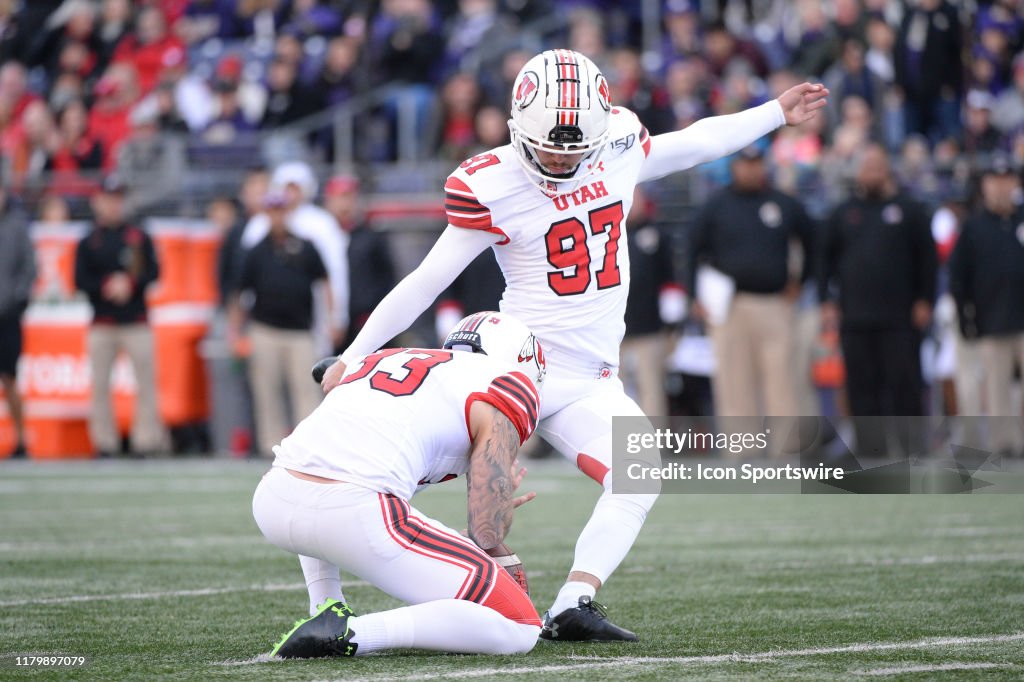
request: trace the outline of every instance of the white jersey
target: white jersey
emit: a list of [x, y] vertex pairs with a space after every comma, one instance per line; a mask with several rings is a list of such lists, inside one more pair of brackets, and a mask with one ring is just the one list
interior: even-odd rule
[[521, 372], [507, 371], [506, 366], [487, 356], [464, 351], [401, 349], [384, 349], [349, 364], [342, 383], [275, 448], [275, 465], [304, 473], [358, 484], [373, 490], [409, 499], [419, 486], [448, 480], [466, 472], [471, 444], [469, 426], [470, 407], [477, 400], [491, 404], [509, 418], [518, 431], [521, 444], [535, 429], [539, 413], [539, 393], [533, 382]]
[[541, 340], [554, 368], [569, 356], [577, 367], [618, 366], [619, 348], [625, 329], [624, 318], [629, 282], [629, 268], [625, 221], [651, 142], [647, 131], [631, 110], [613, 107], [609, 121], [610, 140], [594, 174], [573, 193], [552, 196], [544, 193], [526, 176], [511, 144], [468, 159], [448, 177], [445, 185], [447, 218], [452, 226], [491, 232], [502, 237], [493, 248], [507, 283], [500, 309], [521, 319]]

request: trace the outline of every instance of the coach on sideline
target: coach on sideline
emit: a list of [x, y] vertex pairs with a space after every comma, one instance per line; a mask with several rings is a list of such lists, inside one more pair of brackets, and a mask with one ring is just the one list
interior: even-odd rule
[[88, 337], [88, 350], [92, 375], [92, 393], [89, 431], [93, 446], [99, 456], [108, 456], [120, 451], [120, 439], [115, 421], [112, 403], [111, 374], [118, 352], [122, 350], [130, 356], [136, 377], [137, 393], [130, 443], [135, 454], [153, 453], [162, 449], [165, 441], [158, 411], [152, 333], [149, 327], [145, 297], [145, 289], [159, 277], [159, 266], [153, 244], [146, 232], [126, 220], [125, 195], [126, 187], [121, 178], [111, 175], [104, 179], [99, 190], [91, 199], [96, 225], [78, 244], [75, 261], [75, 286], [86, 294], [93, 309], [93, 318]]
[[[795, 300], [812, 261], [812, 222], [799, 201], [771, 187], [762, 149], [752, 144], [739, 152], [731, 161], [732, 184], [712, 197], [698, 215], [691, 234], [689, 291], [696, 292], [696, 265], [701, 256], [735, 282], [735, 291], [727, 317], [721, 324], [711, 324], [710, 331], [717, 364], [713, 382], [715, 411], [718, 416], [796, 416], [799, 412], [794, 364], [795, 344]], [[692, 308], [698, 317], [706, 316], [701, 305], [696, 301]]]
[[[272, 446], [290, 431], [291, 427], [315, 409], [321, 398], [308, 379], [308, 362], [315, 354], [312, 328], [314, 317], [314, 286], [328, 281], [328, 272], [314, 244], [296, 235], [289, 227], [287, 199], [283, 191], [271, 188], [263, 202], [269, 233], [246, 254], [236, 284], [238, 290], [229, 303], [229, 342], [232, 348], [245, 348], [246, 332], [251, 343], [249, 373], [255, 404], [259, 454], [270, 456]], [[292, 414], [288, 421], [282, 384], [286, 385]], [[332, 308], [332, 290], [325, 287], [325, 308]], [[242, 305], [243, 293], [251, 293], [251, 308], [247, 309]]]
[[981, 187], [983, 207], [966, 221], [950, 259], [950, 287], [957, 304], [963, 333], [969, 338], [977, 340], [985, 388], [985, 414], [1003, 416], [993, 424], [993, 450], [1007, 455], [1024, 454], [1020, 425], [1020, 408], [1014, 406], [1012, 387], [1015, 363], [1024, 369], [1024, 209], [1015, 201], [1021, 187], [1018, 172], [1005, 154], [997, 154], [982, 168]]
[[[818, 282], [823, 326], [839, 323], [842, 352], [846, 366], [847, 394], [851, 414], [855, 417], [898, 416], [921, 416], [923, 411], [920, 347], [923, 332], [929, 326], [936, 287], [937, 255], [930, 227], [930, 216], [921, 205], [898, 192], [885, 149], [875, 143], [864, 149], [858, 170], [854, 195], [834, 209], [825, 232], [821, 255], [821, 274]], [[857, 426], [858, 449], [862, 454], [885, 455], [885, 434]]]
[[18, 359], [22, 349], [22, 316], [28, 305], [33, 282], [36, 274], [35, 255], [28, 229], [28, 218], [19, 208], [12, 206], [4, 186], [0, 183], [0, 383], [4, 392], [15, 431], [16, 441], [11, 457], [25, 457], [27, 453], [22, 406], [16, 380]]

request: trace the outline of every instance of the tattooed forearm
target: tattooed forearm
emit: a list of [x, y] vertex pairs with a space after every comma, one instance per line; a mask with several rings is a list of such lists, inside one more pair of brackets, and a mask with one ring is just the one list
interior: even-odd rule
[[489, 549], [500, 544], [508, 531], [513, 517], [513, 496], [516, 488], [512, 468], [519, 445], [518, 433], [507, 417], [495, 410], [486, 436], [478, 439], [470, 456], [470, 465], [467, 477], [468, 495], [468, 531], [471, 539], [484, 549]]

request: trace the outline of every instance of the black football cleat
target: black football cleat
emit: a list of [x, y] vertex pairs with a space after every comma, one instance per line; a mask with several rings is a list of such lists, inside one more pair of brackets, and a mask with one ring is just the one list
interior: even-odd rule
[[543, 626], [539, 638], [554, 641], [624, 641], [635, 642], [639, 640], [636, 634], [612, 623], [607, 618], [607, 612], [604, 606], [594, 601], [588, 596], [581, 596], [577, 607], [565, 610], [553, 618], [549, 612], [545, 613]]
[[272, 650], [271, 655], [283, 658], [300, 658], [353, 657], [359, 645], [350, 641], [355, 633], [348, 626], [349, 617], [356, 615], [345, 603], [329, 598], [319, 609], [316, 615], [296, 623], [292, 630], [283, 636], [281, 640]]

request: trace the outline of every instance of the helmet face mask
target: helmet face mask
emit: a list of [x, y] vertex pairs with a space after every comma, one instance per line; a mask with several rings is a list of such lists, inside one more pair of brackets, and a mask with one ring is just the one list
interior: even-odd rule
[[599, 168], [600, 157], [608, 140], [608, 121], [611, 108], [607, 81], [591, 60], [581, 54], [568, 50], [549, 50], [530, 59], [517, 76], [513, 94], [511, 116], [508, 122], [513, 147], [524, 170], [532, 181], [548, 194], [560, 194], [575, 191]]
[[443, 348], [447, 350], [459, 350], [488, 355], [507, 365], [511, 371], [521, 371], [540, 387], [546, 374], [546, 363], [541, 345], [534, 334], [521, 322], [512, 316], [492, 311], [487, 311], [466, 316], [447, 335]]

